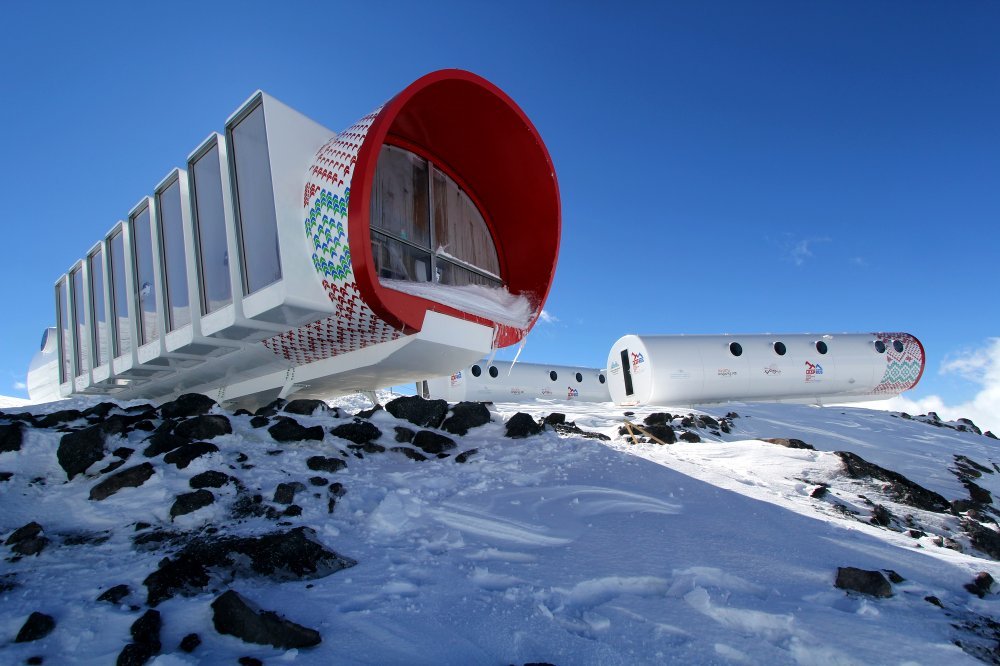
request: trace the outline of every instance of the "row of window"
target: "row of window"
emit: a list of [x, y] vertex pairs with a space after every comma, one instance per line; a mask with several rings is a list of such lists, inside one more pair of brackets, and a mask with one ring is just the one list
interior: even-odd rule
[[[470, 370], [472, 375], [477, 378], [482, 375], [482, 368], [478, 365], [473, 365]], [[497, 367], [492, 365], [488, 367], [488, 374], [493, 378], [497, 378], [499, 374], [499, 371]], [[558, 374], [555, 370], [551, 370], [548, 374], [550, 380], [554, 382], [558, 380]], [[584, 378], [583, 374], [577, 371], [574, 376], [576, 383], [582, 383]], [[603, 373], [598, 375], [598, 382], [602, 384], [606, 383], [606, 378]]]
[[[781, 341], [772, 342], [772, 348], [776, 355], [783, 356], [787, 353], [787, 346]], [[729, 346], [730, 353], [737, 358], [743, 354], [743, 348], [741, 344], [737, 342], [732, 342]], [[820, 340], [815, 342], [815, 348], [818, 354], [824, 355], [828, 353], [829, 347], [825, 341]], [[885, 353], [887, 348], [885, 342], [877, 339], [874, 343], [875, 350], [879, 353]], [[893, 348], [897, 353], [901, 353], [905, 347], [900, 340], [893, 340], [892, 343]]]

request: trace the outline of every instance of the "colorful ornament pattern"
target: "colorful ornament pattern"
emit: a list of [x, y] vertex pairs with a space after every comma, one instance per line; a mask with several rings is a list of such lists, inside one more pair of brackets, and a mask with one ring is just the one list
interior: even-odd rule
[[328, 142], [318, 151], [309, 170], [303, 196], [305, 214], [304, 227], [307, 241], [312, 249], [311, 260], [327, 294], [336, 309], [334, 315], [268, 339], [263, 342], [272, 352], [298, 365], [321, 360], [399, 338], [402, 334], [377, 316], [362, 299], [354, 276], [348, 239], [348, 211], [352, 179], [358, 152], [372, 123], [380, 111], [380, 107]]
[[[918, 340], [910, 334], [900, 333], [875, 333], [876, 339], [883, 341], [886, 347], [885, 353], [887, 364], [885, 372], [880, 382], [873, 390], [872, 394], [898, 394], [913, 387], [919, 378], [925, 361], [923, 350]], [[893, 343], [898, 340], [903, 346], [902, 351], [897, 351]]]

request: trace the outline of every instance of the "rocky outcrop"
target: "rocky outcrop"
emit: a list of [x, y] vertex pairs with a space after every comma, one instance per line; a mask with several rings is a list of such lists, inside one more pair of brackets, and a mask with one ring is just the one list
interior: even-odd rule
[[839, 567], [834, 585], [838, 588], [879, 598], [886, 598], [892, 596], [891, 584], [880, 571], [865, 570], [853, 567]]
[[89, 499], [95, 501], [101, 501], [125, 488], [133, 488], [141, 486], [154, 474], [154, 468], [148, 461], [118, 472], [106, 478], [92, 488], [89, 495]]
[[420, 427], [439, 427], [443, 422], [448, 411], [448, 405], [446, 401], [438, 399], [434, 400], [429, 400], [416, 396], [401, 396], [387, 403], [384, 408], [396, 418], [405, 420]]
[[318, 645], [321, 641], [321, 636], [317, 631], [302, 626], [283, 618], [274, 612], [258, 610], [237, 593], [229, 590], [218, 597], [211, 605], [213, 612], [213, 625], [219, 633], [234, 636], [246, 642], [273, 646], [280, 649], [306, 648]]

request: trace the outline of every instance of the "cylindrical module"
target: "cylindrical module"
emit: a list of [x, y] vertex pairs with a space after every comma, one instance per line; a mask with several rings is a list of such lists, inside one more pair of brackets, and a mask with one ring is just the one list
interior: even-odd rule
[[889, 398], [914, 387], [921, 377], [926, 361], [923, 346], [917, 338], [907, 333], [864, 333], [860, 334], [802, 334], [651, 336], [626, 335], [613, 345], [608, 358], [608, 382], [612, 400], [619, 405], [687, 405], [735, 401], [848, 402]]
[[540, 399], [589, 402], [606, 402], [610, 400], [606, 374], [603, 370], [595, 368], [496, 361], [490, 364], [478, 363], [457, 371], [448, 376], [429, 379], [427, 383], [430, 397], [444, 399], [450, 402], [471, 401], [496, 402], [524, 402]]

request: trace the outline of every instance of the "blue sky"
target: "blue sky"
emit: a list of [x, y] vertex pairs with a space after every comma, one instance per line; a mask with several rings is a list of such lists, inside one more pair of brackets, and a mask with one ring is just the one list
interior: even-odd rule
[[625, 333], [684, 333], [906, 330], [921, 338], [929, 354], [929, 367], [913, 398], [937, 396], [950, 405], [972, 401], [1000, 371], [996, 270], [1000, 247], [995, 230], [1000, 208], [1000, 4], [984, 2], [392, 3], [172, 3], [16, 3], [5, 7], [0, 30], [0, 122], [4, 160], [0, 170], [0, 222], [5, 241], [0, 273], [8, 313], [0, 326], [0, 394], [26, 395], [20, 385], [44, 327], [53, 323], [52, 283], [102, 235], [258, 87], [336, 131], [342, 129], [424, 73], [449, 66], [472, 70], [503, 88], [533, 120], [553, 156], [563, 200], [563, 239], [557, 278], [545, 310], [555, 319], [535, 328], [522, 355], [525, 360], [602, 366], [612, 342]]

